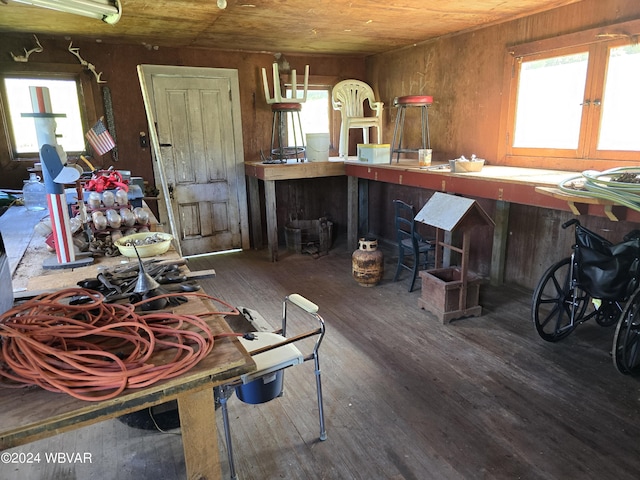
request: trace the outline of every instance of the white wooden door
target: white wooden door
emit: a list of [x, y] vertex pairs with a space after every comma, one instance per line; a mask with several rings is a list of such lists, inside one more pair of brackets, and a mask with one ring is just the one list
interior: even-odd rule
[[182, 256], [248, 247], [248, 226], [237, 70], [184, 67], [164, 67], [143, 65], [139, 69], [147, 91], [147, 115], [151, 109], [155, 128], [150, 131], [156, 159], [154, 166], [165, 202], [160, 202], [160, 215], [169, 219], [173, 235], [178, 239]]

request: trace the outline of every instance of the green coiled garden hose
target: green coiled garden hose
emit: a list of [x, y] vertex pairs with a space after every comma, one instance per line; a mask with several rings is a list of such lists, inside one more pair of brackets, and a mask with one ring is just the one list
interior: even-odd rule
[[581, 175], [573, 176], [562, 181], [559, 185], [560, 190], [568, 194], [608, 200], [616, 204], [640, 211], [640, 167], [618, 167], [601, 172], [590, 170], [584, 171]]

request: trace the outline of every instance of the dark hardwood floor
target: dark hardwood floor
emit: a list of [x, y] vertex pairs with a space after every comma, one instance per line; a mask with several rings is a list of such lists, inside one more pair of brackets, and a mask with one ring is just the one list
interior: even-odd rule
[[[190, 259], [191, 270], [216, 268], [217, 277], [201, 282], [207, 292], [233, 304], [257, 310], [275, 327], [279, 326], [282, 297], [296, 291], [318, 304], [327, 324], [327, 334], [321, 349], [321, 366], [328, 440], [320, 442], [312, 361], [285, 371], [285, 395], [263, 405], [247, 405], [234, 397], [228, 401], [237, 469], [241, 480], [290, 479], [382, 479], [399, 480], [448, 479], [637, 479], [640, 475], [640, 383], [615, 371], [609, 352], [614, 330], [587, 323], [557, 345], [545, 342], [535, 332], [529, 317], [531, 292], [509, 287], [481, 287], [482, 317], [461, 319], [445, 326], [418, 306], [419, 289], [409, 294], [406, 271], [399, 283], [390, 282], [394, 272], [395, 252], [386, 252], [385, 279], [377, 287], [363, 288], [351, 278], [351, 253], [339, 246], [320, 259], [281, 252], [279, 263], [270, 263], [265, 251], [252, 251]], [[16, 451], [91, 451], [93, 464], [0, 466], [1, 479], [172, 479], [185, 477], [179, 428], [166, 433], [130, 428], [116, 419], [20, 447]], [[225, 475], [229, 474], [223, 440], [219, 444]], [[218, 414], [218, 432], [222, 438], [222, 419]]]

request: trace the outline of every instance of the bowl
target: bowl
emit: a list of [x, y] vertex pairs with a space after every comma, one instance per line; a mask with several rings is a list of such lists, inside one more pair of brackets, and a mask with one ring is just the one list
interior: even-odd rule
[[450, 168], [451, 173], [456, 173], [477, 172], [481, 171], [484, 165], [485, 160], [470, 160], [466, 161], [454, 160], [449, 160]]
[[159, 255], [166, 253], [170, 247], [173, 236], [169, 234], [161, 232], [142, 232], [125, 236], [117, 240], [115, 244], [118, 248], [121, 254], [126, 257], [137, 258], [136, 249], [141, 258]]

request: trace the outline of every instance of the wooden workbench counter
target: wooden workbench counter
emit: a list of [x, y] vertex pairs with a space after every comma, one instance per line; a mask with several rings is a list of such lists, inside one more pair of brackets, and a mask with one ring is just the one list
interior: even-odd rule
[[344, 161], [337, 158], [331, 158], [327, 162], [298, 162], [291, 160], [286, 163], [276, 164], [267, 164], [260, 162], [245, 162], [245, 173], [247, 177], [251, 212], [253, 239], [253, 243], [256, 248], [262, 245], [262, 224], [260, 202], [255, 200], [260, 196], [258, 184], [259, 179], [264, 182], [265, 207], [268, 247], [271, 260], [276, 262], [278, 258], [278, 245], [276, 203], [276, 181], [315, 178], [338, 176], [345, 176], [345, 166]]
[[368, 219], [368, 199], [364, 198], [369, 190], [361, 185], [363, 181], [375, 181], [421, 188], [471, 197], [496, 200], [496, 210], [493, 219], [495, 223], [492, 248], [490, 272], [491, 283], [502, 284], [506, 259], [506, 245], [509, 234], [509, 209], [511, 203], [557, 210], [569, 211], [582, 215], [605, 216], [612, 220], [640, 221], [640, 212], [578, 195], [567, 195], [558, 190], [558, 184], [566, 179], [577, 176], [577, 172], [493, 165], [485, 165], [480, 172], [451, 173], [448, 164], [435, 162], [429, 169], [419, 167], [417, 160], [401, 159], [399, 163], [365, 164], [349, 159], [345, 164], [345, 173], [349, 177], [347, 242], [351, 249], [356, 247], [360, 219]]
[[280, 164], [267, 164], [260, 162], [245, 162], [245, 174], [251, 178], [256, 178], [265, 181], [270, 181], [337, 176], [345, 175], [345, 162], [337, 158], [332, 158], [325, 162], [300, 162], [290, 161]]
[[[485, 165], [480, 172], [451, 173], [447, 164], [435, 162], [430, 169], [419, 168], [416, 160], [401, 159], [399, 163], [383, 164], [365, 164], [350, 160], [345, 162], [345, 172], [347, 176], [395, 184], [424, 188], [437, 191], [459, 194], [477, 198], [484, 198], [551, 209], [577, 212], [575, 204], [580, 204], [580, 213], [585, 214], [611, 217], [608, 202], [597, 202], [587, 197], [560, 195], [557, 189], [558, 184], [565, 179], [579, 175], [579, 172], [563, 171], [495, 165]], [[617, 218], [621, 220], [640, 221], [640, 213], [625, 208], [626, 212], [617, 212]]]

